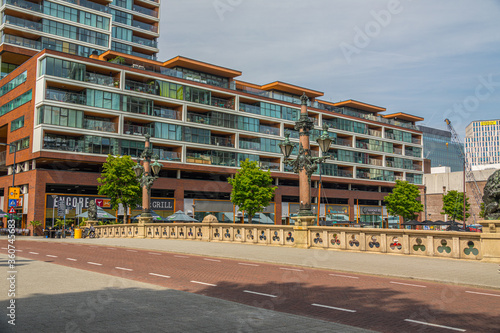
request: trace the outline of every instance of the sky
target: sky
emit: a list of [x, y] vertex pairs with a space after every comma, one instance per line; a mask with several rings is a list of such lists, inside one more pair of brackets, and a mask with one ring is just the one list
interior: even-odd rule
[[500, 0], [412, 0], [180, 0], [162, 0], [158, 60], [168, 60], [178, 55], [241, 71], [242, 75], [237, 79], [261, 85], [276, 81], [280, 81], [323, 92], [323, 100], [334, 102], [351, 99], [387, 108], [386, 113], [404, 112], [426, 118], [418, 124], [446, 130], [445, 118], [449, 118], [454, 128], [463, 139], [466, 125], [475, 120], [500, 119]]

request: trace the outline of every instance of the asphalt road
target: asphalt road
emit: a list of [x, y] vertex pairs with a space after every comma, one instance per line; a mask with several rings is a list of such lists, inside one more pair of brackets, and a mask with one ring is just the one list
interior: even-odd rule
[[[213, 297], [271, 310], [314, 318], [382, 332], [500, 332], [500, 291], [411, 280], [355, 274], [318, 269], [182, 254], [159, 251], [79, 244], [17, 241], [18, 256], [115, 276], [169, 288]], [[2, 254], [8, 243], [1, 239]]]

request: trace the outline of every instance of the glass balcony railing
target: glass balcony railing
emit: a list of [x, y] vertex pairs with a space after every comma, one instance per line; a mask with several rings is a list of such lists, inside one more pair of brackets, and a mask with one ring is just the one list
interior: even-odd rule
[[336, 141], [335, 139], [334, 144], [343, 146], [352, 147], [352, 140], [350, 140], [342, 138], [336, 138]]
[[40, 5], [32, 2], [21, 0], [4, 0], [3, 3], [21, 8], [38, 12], [42, 12], [44, 7]]
[[33, 40], [18, 36], [8, 35], [10, 34], [4, 34], [2, 37], [2, 43], [17, 45], [23, 47], [35, 49], [39, 50], [42, 49], [42, 44], [38, 41]]
[[369, 129], [368, 132], [368, 134], [373, 136], [382, 137], [382, 133], [381, 131]]
[[257, 114], [260, 115], [261, 113], [261, 108], [258, 106], [241, 103], [239, 105], [239, 110], [244, 112], [248, 112], [253, 114]]
[[109, 75], [105, 75], [97, 73], [90, 72], [86, 72], [85, 75], [85, 81], [91, 83], [97, 84], [110, 87], [114, 86], [115, 79]]
[[151, 47], [157, 48], [158, 43], [154, 40], [152, 40], [140, 37], [134, 36], [132, 38], [132, 42], [138, 44], [146, 46]]
[[58, 138], [50, 136], [45, 136], [43, 142], [43, 149], [47, 149], [63, 151], [83, 152], [83, 148], [85, 142], [83, 138], [68, 139], [66, 138]]
[[230, 109], [234, 110], [234, 100], [230, 99], [230, 100], [223, 99], [211, 96], [211, 105], [214, 106], [223, 108]]
[[181, 118], [181, 112], [178, 111], [165, 108], [159, 108], [157, 107], [153, 109], [153, 115], [156, 116], [169, 119], [173, 119], [180, 120]]
[[260, 161], [259, 163], [259, 167], [264, 170], [280, 171], [280, 163], [265, 161]]
[[146, 134], [151, 134], [149, 135], [154, 136], [154, 128], [147, 127], [138, 125], [129, 124], [125, 124], [124, 127], [124, 134], [137, 135], [138, 135], [142, 136]]
[[158, 33], [158, 27], [153, 25], [142, 22], [135, 20], [132, 21], [132, 26], [144, 30], [156, 33]]
[[278, 128], [273, 127], [264, 125], [260, 125], [260, 133], [272, 135], [275, 135], [279, 136], [280, 134], [280, 129]]
[[46, 99], [62, 102], [68, 103], [79, 104], [86, 104], [86, 97], [84, 94], [78, 93], [61, 91], [48, 88], [46, 91]]
[[157, 60], [157, 57], [154, 55], [150, 55], [139, 52], [133, 51], [129, 53], [131, 54], [131, 55], [147, 59], [152, 60]]
[[75, 4], [88, 8], [107, 13], [109, 12], [109, 7], [101, 4], [90, 1], [84, 0], [62, 0], [69, 3]]
[[154, 148], [153, 151], [154, 154], [158, 154], [160, 160], [175, 161], [181, 161], [181, 154], [178, 153], [173, 151], [169, 151], [164, 149], [160, 149]]
[[403, 154], [403, 150], [400, 148], [393, 148], [393, 153], [396, 154], [401, 155]]
[[367, 149], [369, 149], [369, 143], [366, 142], [356, 141], [356, 148]]
[[381, 166], [383, 165], [383, 161], [382, 160], [374, 159], [369, 159], [369, 163], [370, 165]]
[[360, 171], [358, 170], [356, 174], [356, 178], [363, 179], [370, 179], [370, 172], [364, 171]]
[[394, 179], [397, 180], [404, 181], [404, 177], [402, 176], [394, 176]]
[[245, 149], [259, 151], [261, 150], [261, 147], [260, 142], [256, 142], [248, 141], [240, 139], [239, 144], [239, 148], [241, 149]]
[[115, 132], [115, 125], [113, 122], [100, 120], [88, 119], [84, 119], [83, 126], [84, 129], [100, 131], [111, 132]]
[[3, 21], [5, 24], [9, 24], [29, 29], [38, 31], [42, 31], [44, 26], [40, 23], [8, 15], [5, 15]]
[[150, 9], [137, 5], [134, 4], [132, 8], [132, 10], [142, 14], [148, 15], [153, 17], [158, 18], [158, 12], [151, 9]]
[[341, 177], [352, 178], [353, 176], [353, 172], [348, 170], [345, 170], [339, 169], [334, 172], [334, 176]]
[[211, 136], [210, 140], [210, 144], [213, 145], [225, 147], [229, 147], [234, 148], [234, 144], [230, 138], [221, 137]]
[[157, 88], [155, 84], [151, 84], [140, 82], [129, 80], [125, 80], [125, 90], [148, 93], [149, 94], [157, 94]]

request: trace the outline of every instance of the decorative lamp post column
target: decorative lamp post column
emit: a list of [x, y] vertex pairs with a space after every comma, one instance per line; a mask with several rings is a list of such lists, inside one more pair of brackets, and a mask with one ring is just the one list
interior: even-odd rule
[[[143, 194], [142, 199], [142, 208], [141, 218], [153, 219], [152, 218], [150, 207], [150, 193], [151, 187], [154, 182], [157, 178], [162, 166], [158, 161], [158, 156], [153, 156], [153, 152], [150, 146], [150, 135], [146, 133], [145, 138], [145, 148], [137, 164], [133, 168], [134, 171], [141, 185]], [[155, 158], [155, 162], [151, 163], [151, 158]], [[140, 163], [142, 158], [142, 166]]]
[[297, 221], [297, 225], [309, 225], [316, 218], [311, 211], [311, 189], [310, 185], [311, 179], [311, 175], [317, 170], [317, 165], [324, 161], [327, 157], [329, 147], [332, 141], [328, 134], [328, 125], [323, 125], [323, 134], [317, 140], [323, 155], [322, 157], [312, 157], [310, 149], [310, 130], [314, 128], [313, 122], [308, 118], [307, 107], [308, 98], [304, 93], [301, 97], [301, 111], [299, 120], [295, 123], [295, 130], [299, 131], [299, 150], [296, 160], [288, 159], [295, 146], [289, 141], [289, 133], [285, 133], [285, 141], [279, 145], [285, 158], [284, 163], [293, 167], [293, 172], [299, 174], [299, 190], [300, 206]]

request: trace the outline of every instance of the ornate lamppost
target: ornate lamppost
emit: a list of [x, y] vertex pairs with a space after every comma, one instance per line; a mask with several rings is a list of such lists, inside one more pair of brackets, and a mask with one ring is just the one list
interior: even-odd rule
[[[152, 148], [150, 146], [150, 135], [146, 133], [145, 138], [145, 148], [139, 159], [137, 164], [133, 168], [142, 188], [143, 193], [142, 200], [142, 211], [140, 219], [152, 219], [150, 207], [150, 193], [151, 187], [154, 182], [157, 178], [162, 166], [158, 161], [158, 156], [153, 154]], [[151, 158], [156, 160], [151, 164]], [[140, 163], [142, 158], [142, 166]]]
[[296, 160], [288, 159], [295, 146], [289, 140], [289, 133], [285, 133], [285, 141], [279, 145], [285, 158], [284, 163], [293, 167], [293, 172], [299, 174], [299, 190], [300, 206], [296, 225], [301, 226], [305, 226], [310, 225], [312, 221], [316, 218], [311, 211], [311, 189], [310, 185], [311, 179], [311, 175], [316, 171], [318, 164], [322, 163], [328, 156], [328, 151], [332, 140], [328, 134], [328, 126], [323, 124], [323, 133], [317, 140], [323, 155], [322, 157], [312, 157], [310, 149], [309, 133], [314, 127], [314, 123], [308, 118], [307, 107], [308, 98], [304, 93], [301, 97], [301, 107], [300, 118], [296, 123], [294, 128], [299, 131], [299, 151]]

